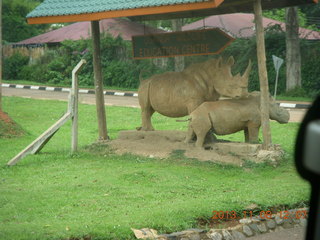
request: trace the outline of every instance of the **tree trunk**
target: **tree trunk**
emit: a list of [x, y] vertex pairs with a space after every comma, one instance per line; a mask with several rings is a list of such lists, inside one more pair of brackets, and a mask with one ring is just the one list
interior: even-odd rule
[[257, 51], [258, 66], [259, 74], [260, 89], [261, 97], [260, 109], [261, 113], [261, 123], [263, 139], [263, 149], [268, 150], [271, 145], [271, 135], [269, 117], [269, 93], [268, 80], [266, 63], [265, 44], [264, 34], [264, 30], [262, 22], [262, 13], [261, 0], [256, 0], [254, 4], [255, 27], [256, 27]]
[[98, 123], [99, 140], [104, 140], [108, 139], [107, 130], [106, 116], [104, 103], [103, 86], [102, 74], [101, 63], [100, 39], [100, 34], [99, 21], [92, 21], [91, 24], [92, 35], [93, 49], [93, 59], [94, 77], [96, 101], [96, 107]]
[[[180, 72], [184, 70], [184, 57], [182, 56], [176, 56], [178, 57], [174, 57], [175, 66], [175, 70], [176, 72]], [[175, 31], [181, 31], [182, 29], [183, 22], [182, 19], [173, 19], [172, 21], [171, 19], [172, 26], [172, 30]]]
[[301, 57], [299, 41], [299, 34], [298, 11], [298, 7], [290, 7], [286, 9], [286, 91], [290, 90], [296, 87], [301, 87]]

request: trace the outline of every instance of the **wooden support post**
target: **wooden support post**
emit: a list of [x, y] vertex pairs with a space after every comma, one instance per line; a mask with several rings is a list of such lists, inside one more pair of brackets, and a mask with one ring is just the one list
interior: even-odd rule
[[72, 118], [71, 117], [72, 122], [72, 126], [71, 149], [72, 153], [76, 152], [78, 147], [78, 73], [86, 62], [83, 58], [73, 70], [72, 73], [72, 86], [69, 97], [69, 101], [68, 112], [71, 112]]
[[266, 63], [265, 44], [264, 34], [264, 30], [262, 22], [262, 11], [261, 0], [256, 0], [254, 3], [255, 26], [256, 30], [257, 48], [257, 57], [258, 61], [259, 79], [260, 83], [261, 101], [260, 105], [261, 115], [261, 122], [263, 138], [263, 149], [268, 149], [271, 145], [271, 136], [269, 118], [269, 93], [268, 80]]
[[96, 107], [98, 123], [99, 140], [104, 140], [108, 139], [106, 118], [104, 102], [103, 87], [102, 73], [101, 64], [100, 38], [100, 34], [99, 21], [92, 21], [91, 24], [92, 35], [93, 47], [93, 59], [94, 77], [96, 101]]
[[70, 119], [72, 120], [72, 143], [71, 147], [73, 153], [77, 150], [78, 140], [78, 84], [77, 75], [81, 68], [86, 62], [83, 58], [72, 71], [72, 88], [70, 91], [68, 105], [68, 111], [54, 124], [23, 150], [6, 164], [10, 166], [14, 165], [28, 154], [35, 154], [39, 152], [54, 135], [60, 128], [62, 126]]
[[35, 154], [39, 152], [43, 147], [52, 137], [60, 128], [63, 125], [71, 118], [71, 114], [72, 113], [68, 112], [62, 116], [58, 121], [42, 134], [27, 147], [6, 164], [10, 166], [14, 165], [24, 157], [29, 154]]

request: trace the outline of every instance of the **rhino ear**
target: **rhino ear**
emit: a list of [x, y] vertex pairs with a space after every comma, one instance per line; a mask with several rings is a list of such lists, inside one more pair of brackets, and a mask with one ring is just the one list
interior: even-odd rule
[[220, 69], [222, 66], [222, 57], [221, 56], [217, 59], [216, 64], [216, 69]]
[[230, 56], [227, 61], [227, 65], [232, 66], [233, 66], [235, 62], [233, 56]]

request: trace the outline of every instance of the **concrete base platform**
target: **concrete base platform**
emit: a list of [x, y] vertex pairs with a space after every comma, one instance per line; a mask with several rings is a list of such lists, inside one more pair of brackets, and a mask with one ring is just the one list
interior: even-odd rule
[[283, 156], [283, 152], [279, 146], [274, 146], [270, 151], [262, 150], [262, 144], [254, 144], [235, 142], [221, 142], [207, 143], [204, 148], [197, 148], [194, 143], [184, 143], [186, 132], [173, 130], [173, 131], [166, 130], [160, 131], [139, 131], [133, 130], [131, 131], [123, 131], [119, 132], [118, 139], [114, 140], [109, 144], [120, 154], [125, 153], [131, 153], [151, 157], [167, 158], [174, 152], [178, 150], [188, 158], [195, 158], [201, 161], [210, 161], [237, 165], [241, 166], [246, 161], [252, 161], [257, 163], [266, 162], [276, 166]]

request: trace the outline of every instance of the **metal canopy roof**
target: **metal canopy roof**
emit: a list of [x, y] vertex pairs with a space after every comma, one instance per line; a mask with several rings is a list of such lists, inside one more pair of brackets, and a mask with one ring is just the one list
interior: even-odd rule
[[195, 10], [210, 8], [214, 8], [221, 4], [224, 0], [93, 0], [89, 1], [85, 0], [46, 0], [30, 13], [26, 16], [30, 24], [37, 23], [73, 22], [82, 21], [88, 21], [99, 20], [107, 18], [138, 16], [153, 14], [160, 14], [184, 11]]
[[55, 16], [63, 15], [84, 14], [100, 12], [111, 11], [124, 10], [141, 8], [150, 7], [155, 7], [167, 5], [173, 5], [193, 3], [200, 2], [208, 2], [205, 0], [128, 0], [130, 1], [122, 0], [93, 0], [89, 1], [85, 0], [70, 1], [60, 0], [46, 0], [43, 4], [39, 5], [35, 10], [28, 14], [27, 18], [32, 17]]
[[[85, 0], [46, 0], [27, 15], [28, 23], [33, 24], [67, 22], [89, 21], [120, 17], [132, 17], [133, 19], [148, 20], [183, 18], [205, 16], [239, 12], [252, 12], [254, 0], [93, 0], [89, 1]], [[319, 0], [262, 0], [262, 9], [280, 8], [310, 3], [317, 3]]]

